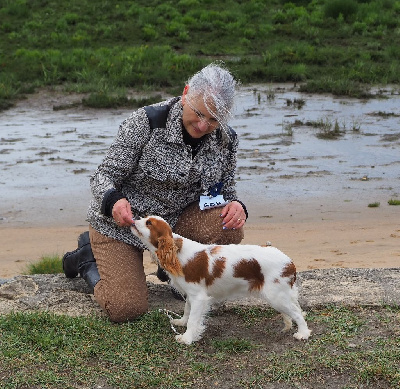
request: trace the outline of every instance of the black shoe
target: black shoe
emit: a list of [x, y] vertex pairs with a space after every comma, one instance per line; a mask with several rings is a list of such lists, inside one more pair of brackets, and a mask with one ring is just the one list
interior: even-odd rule
[[82, 249], [78, 248], [72, 252], [68, 252], [63, 256], [62, 260], [62, 264], [63, 270], [67, 278], [75, 278], [78, 274], [79, 252]]
[[90, 243], [89, 232], [90, 231], [84, 231], [78, 238], [78, 248], [83, 247], [85, 245]]
[[78, 266], [80, 262], [89, 254], [93, 257], [91, 250], [89, 238], [89, 233], [90, 232], [86, 231], [79, 236], [78, 241], [78, 248], [72, 252], [68, 252], [63, 256], [62, 260], [62, 264], [64, 272], [67, 278], [75, 278], [79, 273]]

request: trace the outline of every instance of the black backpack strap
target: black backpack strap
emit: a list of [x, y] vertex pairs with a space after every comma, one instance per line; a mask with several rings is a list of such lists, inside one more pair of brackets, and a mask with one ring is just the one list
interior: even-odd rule
[[237, 133], [234, 131], [232, 127], [227, 126], [227, 130], [229, 139], [228, 147], [229, 151], [232, 151], [234, 141], [235, 141], [237, 137]]
[[160, 106], [145, 106], [144, 109], [145, 110], [149, 120], [150, 126], [151, 129], [160, 128], [165, 128], [168, 116], [169, 111], [171, 107], [168, 105], [162, 105]]
[[[168, 116], [171, 106], [167, 105], [156, 106], [150, 105], [152, 106], [145, 106], [144, 109], [148, 117], [151, 129], [160, 128], [165, 128]], [[233, 143], [237, 138], [237, 134], [232, 128], [228, 126], [227, 129], [227, 134], [229, 141], [227, 146], [230, 152], [232, 151]], [[224, 131], [221, 128], [220, 131]]]
[[217, 137], [221, 140], [225, 137], [225, 140], [226, 146], [231, 153], [233, 148], [233, 143], [234, 143], [237, 137], [237, 133], [230, 126], [226, 126], [226, 128], [225, 129], [219, 128], [217, 133]]

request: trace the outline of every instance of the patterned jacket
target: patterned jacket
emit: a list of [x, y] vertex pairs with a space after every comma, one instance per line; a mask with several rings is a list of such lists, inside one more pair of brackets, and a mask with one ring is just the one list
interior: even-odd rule
[[182, 126], [182, 107], [181, 98], [174, 98], [154, 105], [171, 105], [165, 128], [151, 128], [145, 110], [141, 108], [134, 112], [121, 124], [116, 138], [111, 145], [102, 162], [91, 177], [90, 182], [93, 197], [88, 210], [87, 219], [91, 226], [104, 235], [144, 249], [143, 244], [131, 233], [129, 228], [120, 228], [111, 217], [105, 216], [102, 212], [102, 207], [105, 196], [110, 190], [115, 189], [122, 193], [130, 202], [134, 218], [155, 213], [164, 218], [174, 227], [183, 209], [190, 204], [198, 201], [201, 194], [208, 192], [209, 188], [223, 181], [222, 193], [227, 201], [236, 199], [235, 176], [238, 141], [237, 136], [229, 143], [228, 135], [219, 128], [205, 136], [196, 155], [192, 157], [192, 147], [183, 143]]

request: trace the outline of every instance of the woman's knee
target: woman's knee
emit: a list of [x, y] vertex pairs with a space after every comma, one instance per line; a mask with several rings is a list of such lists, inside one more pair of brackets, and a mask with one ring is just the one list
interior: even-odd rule
[[244, 238], [244, 231], [243, 227], [238, 229], [232, 230], [223, 230], [223, 232], [219, 234], [215, 243], [223, 245], [228, 244], [240, 244], [241, 242]]
[[107, 315], [111, 321], [119, 323], [133, 320], [144, 314], [148, 311], [148, 300], [147, 289], [141, 293], [132, 293], [116, 292], [115, 290], [107, 288], [100, 279], [94, 290], [94, 295], [97, 301], [103, 310]]
[[199, 209], [198, 204], [193, 203], [186, 208], [180, 217], [176, 226], [175, 227], [175, 232], [190, 239], [206, 244], [238, 244], [244, 239], [244, 231], [243, 227], [235, 230], [223, 228], [221, 213], [221, 208], [214, 208], [202, 211]]

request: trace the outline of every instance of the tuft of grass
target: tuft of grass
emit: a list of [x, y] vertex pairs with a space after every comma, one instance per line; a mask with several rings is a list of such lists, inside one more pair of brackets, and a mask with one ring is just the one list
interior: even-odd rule
[[293, 135], [293, 124], [288, 122], [284, 122], [283, 120], [282, 125], [282, 131], [283, 135], [292, 137]]
[[332, 140], [337, 139], [345, 134], [345, 127], [341, 128], [337, 119], [333, 123], [330, 118], [326, 117], [327, 118], [322, 118], [316, 121], [308, 121], [304, 124], [310, 126], [317, 129], [318, 131], [316, 134], [317, 137], [321, 139]]
[[57, 255], [53, 255], [49, 256], [42, 256], [40, 260], [36, 262], [28, 264], [26, 273], [31, 275], [36, 274], [57, 274], [63, 272], [62, 266], [62, 262], [61, 258]]
[[396, 199], [390, 199], [388, 202], [389, 205], [400, 205], [400, 200]]
[[374, 202], [369, 204], [368, 203], [368, 207], [373, 208], [379, 207], [380, 206], [380, 202]]
[[290, 107], [292, 106], [300, 110], [301, 109], [303, 108], [306, 102], [304, 99], [300, 99], [294, 98], [293, 100], [291, 99], [286, 99], [286, 106]]

